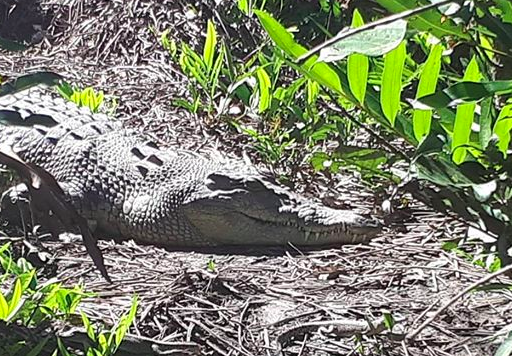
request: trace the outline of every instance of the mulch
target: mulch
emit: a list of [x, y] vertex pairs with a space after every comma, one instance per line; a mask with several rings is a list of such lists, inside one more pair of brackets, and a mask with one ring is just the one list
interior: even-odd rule
[[[140, 303], [137, 319], [129, 333], [154, 343], [154, 355], [167, 347], [183, 346], [175, 354], [226, 355], [478, 355], [493, 355], [503, 338], [494, 337], [512, 322], [511, 294], [508, 289], [480, 290], [467, 293], [457, 300], [450, 299], [489, 273], [465, 257], [442, 249], [444, 242], [458, 241], [466, 236], [467, 225], [452, 216], [441, 215], [403, 194], [394, 214], [388, 217], [384, 233], [367, 245], [342, 246], [328, 249], [302, 250], [296, 247], [179, 251], [127, 242], [99, 241], [113, 284], [109, 284], [100, 275], [80, 242], [41, 240], [37, 246], [51, 256], [41, 278], [57, 277], [67, 285], [82, 284], [86, 290], [96, 292], [98, 297], [86, 299], [80, 307], [93, 320], [112, 324], [130, 307], [132, 295], [138, 295]], [[172, 106], [172, 98], [187, 97], [186, 79], [158, 43], [158, 35], [167, 28], [175, 41], [185, 41], [192, 47], [199, 45], [208, 17], [221, 18], [213, 2], [170, 0], [158, 1], [44, 0], [41, 8], [52, 16], [48, 27], [28, 35], [35, 43], [25, 52], [0, 52], [0, 75], [10, 77], [40, 70], [51, 70], [82, 86], [91, 86], [105, 91], [110, 103], [117, 102], [116, 117], [153, 135], [162, 142], [194, 150], [214, 148], [234, 156], [247, 156], [257, 164], [263, 164], [247, 139], [223, 121], [210, 121]], [[279, 175], [294, 172], [293, 180], [296, 189], [343, 207], [371, 212], [384, 199], [373, 192], [353, 174], [333, 175], [312, 172], [306, 161], [291, 170], [284, 166], [274, 168]], [[405, 338], [448, 302], [450, 306], [438, 315], [413, 339]], [[382, 317], [392, 315], [396, 324], [390, 329], [383, 326]], [[479, 245], [466, 241], [464, 248], [478, 254]], [[509, 277], [499, 276], [492, 283], [511, 284]], [[376, 324], [374, 329], [368, 327], [369, 322]]]

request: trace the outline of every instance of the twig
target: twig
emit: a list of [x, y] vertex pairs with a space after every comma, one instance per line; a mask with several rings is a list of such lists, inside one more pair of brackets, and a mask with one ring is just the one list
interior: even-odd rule
[[395, 147], [386, 140], [380, 136], [377, 132], [373, 131], [367, 124], [364, 124], [357, 119], [344, 108], [340, 105], [334, 95], [328, 90], [323, 90], [329, 97], [336, 107], [330, 106], [330, 108], [337, 111], [346, 118], [359, 127], [362, 128], [379, 143], [409, 163], [411, 162], [411, 159], [399, 149]]
[[451, 299], [443, 306], [438, 310], [429, 318], [416, 329], [405, 337], [410, 340], [414, 339], [418, 334], [432, 322], [443, 312], [449, 307], [462, 297], [473, 289], [484, 284], [490, 280], [507, 272], [512, 271], [512, 265], [508, 265], [500, 270], [484, 277], [475, 282], [463, 290]]

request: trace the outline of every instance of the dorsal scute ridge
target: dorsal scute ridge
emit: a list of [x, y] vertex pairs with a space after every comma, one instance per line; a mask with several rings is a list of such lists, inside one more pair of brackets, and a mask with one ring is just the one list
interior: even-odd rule
[[72, 121], [77, 121], [83, 124], [90, 122], [108, 120], [108, 118], [105, 114], [93, 113], [88, 107], [80, 107], [55, 93], [52, 93], [46, 86], [40, 85], [15, 93], [0, 97], [0, 109], [5, 110], [11, 110], [20, 114], [23, 119], [27, 119], [31, 115], [42, 115], [52, 117], [57, 123], [62, 123]]

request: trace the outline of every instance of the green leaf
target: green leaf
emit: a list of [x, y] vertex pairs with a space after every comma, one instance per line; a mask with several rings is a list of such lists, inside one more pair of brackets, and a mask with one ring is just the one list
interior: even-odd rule
[[384, 324], [388, 330], [392, 330], [393, 326], [395, 325], [395, 321], [391, 313], [387, 312], [384, 312], [383, 314], [384, 320]]
[[390, 23], [378, 26], [374, 28], [344, 38], [332, 45], [324, 48], [320, 52], [318, 61], [331, 62], [341, 60], [353, 53], [363, 54], [369, 56], [380, 56], [385, 54], [396, 48], [404, 39], [407, 27], [407, 22], [401, 19]]
[[[347, 63], [347, 74], [349, 82], [349, 86], [352, 93], [362, 106], [364, 105], [369, 69], [369, 61], [366, 56], [358, 53], [349, 55]], [[352, 27], [355, 28], [364, 25], [364, 22], [362, 17], [356, 8], [354, 11], [352, 22]]]
[[82, 318], [82, 322], [89, 338], [91, 340], [94, 342], [98, 341], [97, 340], [96, 334], [92, 325], [89, 319], [85, 313], [81, 311], [80, 313]]
[[58, 336], [57, 339], [57, 345], [59, 352], [60, 350], [61, 356], [73, 356], [67, 349], [63, 342], [62, 341]]
[[0, 290], [0, 320], [6, 320], [8, 315], [9, 315], [9, 307], [7, 302], [4, 296]]
[[[463, 162], [466, 156], [467, 148], [461, 146], [469, 144], [471, 131], [476, 107], [476, 103], [469, 103], [465, 104], [462, 104], [457, 107], [452, 140], [452, 146], [453, 159], [455, 163], [459, 164]], [[480, 80], [481, 76], [476, 57], [473, 57], [468, 66], [465, 72], [463, 80], [466, 81], [476, 81]]]
[[10, 248], [11, 243], [9, 242], [5, 243], [4, 245], [0, 246], [0, 254], [2, 254]]
[[101, 333], [103, 334], [99, 334], [97, 340], [99, 348], [102, 352], [104, 355], [109, 348], [109, 345], [106, 337], [105, 334]]
[[406, 54], [406, 43], [404, 40], [397, 48], [386, 55], [384, 61], [384, 68], [382, 78], [382, 83], [380, 101], [383, 112], [385, 116], [393, 127], [397, 115], [400, 109], [400, 97], [402, 89], [402, 74], [405, 62]]
[[220, 47], [219, 54], [216, 59], [214, 63], [213, 68], [210, 74], [210, 97], [213, 98], [218, 90], [218, 88], [219, 76], [224, 62], [225, 54], [225, 46], [223, 42]]
[[[408, 24], [421, 31], [427, 32], [439, 38], [446, 36], [453, 36], [470, 41], [471, 41], [471, 36], [464, 31], [464, 27], [462, 25], [458, 25], [434, 8], [408, 19]], [[426, 4], [428, 2], [423, 1], [419, 3], [415, 0], [376, 0], [379, 4], [392, 13], [398, 13], [416, 8], [420, 5]]]
[[512, 24], [512, 3], [508, 0], [495, 0], [496, 6], [501, 11], [500, 16], [503, 22], [507, 23]]
[[9, 303], [9, 310], [8, 308], [9, 319], [13, 317], [11, 314], [16, 308], [21, 299], [22, 292], [22, 288], [21, 279], [17, 278], [15, 283], [10, 302]]
[[[264, 28], [276, 45], [279, 48], [284, 51], [287, 55], [293, 59], [297, 59], [301, 55], [307, 52], [305, 48], [295, 42], [292, 36], [282, 25], [266, 12], [259, 10], [253, 10]], [[312, 56], [303, 64], [298, 67], [305, 75], [339, 94], [343, 93], [339, 76], [328, 64], [321, 62], [317, 62], [317, 56]]]
[[[441, 58], [443, 50], [443, 46], [439, 45], [434, 45], [431, 49], [429, 55], [421, 72], [417, 91], [416, 98], [428, 95], [435, 92], [441, 66]], [[415, 138], [419, 141], [425, 136], [429, 135], [432, 115], [432, 110], [414, 110], [413, 117], [413, 126]]]
[[130, 326], [133, 322], [135, 318], [137, 310], [138, 304], [138, 299], [135, 294], [132, 299], [131, 307], [128, 315], [123, 316], [119, 325], [115, 331], [115, 339], [116, 349], [120, 345], [126, 334]]
[[504, 155], [506, 157], [511, 138], [512, 122], [512, 104], [508, 104], [503, 107], [500, 113], [493, 129], [494, 134], [498, 135], [498, 148]]
[[238, 7], [245, 15], [250, 15], [250, 9], [249, 5], [248, 0], [239, 0], [237, 1]]
[[476, 82], [473, 80], [464, 80], [445, 89], [436, 92], [436, 93], [419, 98], [417, 100], [431, 108], [438, 109], [457, 105], [461, 103], [477, 101], [495, 94], [503, 94], [512, 93], [512, 80], [488, 82]]
[[479, 16], [474, 16], [475, 21], [480, 25], [485, 28], [485, 32], [490, 31], [494, 33], [496, 38], [504, 45], [504, 48], [510, 48], [512, 45], [512, 24], [504, 22], [501, 18], [495, 16], [489, 11], [489, 7], [487, 4], [483, 4], [479, 2], [475, 3], [479, 11]]
[[479, 118], [479, 123], [480, 129], [478, 134], [480, 146], [484, 149], [486, 149], [489, 143], [492, 138], [492, 128], [494, 108], [493, 105], [493, 101], [491, 97], [490, 97], [483, 100], [481, 104], [481, 112]]
[[211, 20], [208, 20], [207, 29], [206, 41], [204, 47], [203, 58], [206, 65], [207, 70], [208, 74], [212, 70], [213, 62], [215, 54], [215, 49], [217, 41], [217, 36], [214, 24]]
[[160, 41], [164, 49], [167, 50], [171, 58], [174, 59], [177, 53], [177, 46], [175, 41], [168, 36], [170, 31], [171, 30], [167, 29], [162, 32], [162, 33], [160, 37]]
[[270, 78], [264, 68], [260, 67], [256, 71], [256, 75], [258, 80], [259, 86], [259, 103], [258, 110], [260, 114], [270, 107], [272, 100], [272, 98], [270, 94], [271, 82]]

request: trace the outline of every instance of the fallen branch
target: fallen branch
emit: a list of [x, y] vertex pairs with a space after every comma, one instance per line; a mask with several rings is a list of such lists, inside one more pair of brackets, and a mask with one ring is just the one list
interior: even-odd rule
[[457, 300], [461, 298], [472, 290], [486, 283], [492, 279], [496, 277], [506, 273], [512, 270], [512, 265], [508, 265], [500, 270], [486, 276], [482, 278], [470, 285], [455, 296], [451, 299], [424, 322], [417, 328], [406, 336], [406, 339], [413, 340], [416, 336], [439, 316], [443, 312], [449, 307], [454, 304]]

